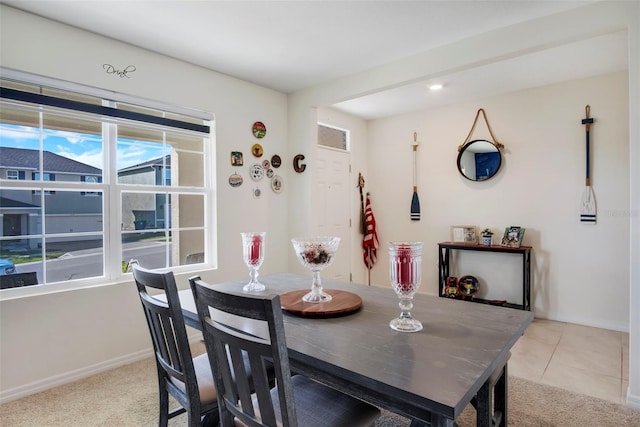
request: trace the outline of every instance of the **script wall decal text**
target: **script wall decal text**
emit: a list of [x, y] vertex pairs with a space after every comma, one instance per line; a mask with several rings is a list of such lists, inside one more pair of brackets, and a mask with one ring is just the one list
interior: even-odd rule
[[132, 65], [129, 65], [123, 69], [119, 69], [110, 64], [103, 64], [103, 68], [107, 74], [113, 74], [118, 76], [121, 78], [130, 78], [129, 74], [134, 72], [136, 71], [136, 67]]

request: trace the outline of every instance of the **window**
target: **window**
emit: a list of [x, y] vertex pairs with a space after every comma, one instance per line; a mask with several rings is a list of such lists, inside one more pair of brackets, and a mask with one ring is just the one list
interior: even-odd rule
[[23, 171], [11, 170], [7, 170], [6, 173], [6, 179], [11, 180], [24, 180], [25, 178], [25, 172]]
[[[37, 181], [41, 180], [44, 181], [55, 181], [55, 174], [51, 173], [43, 173], [33, 172], [32, 175], [32, 180]], [[55, 194], [55, 191], [47, 190], [43, 193], [46, 195]], [[40, 190], [32, 190], [32, 194], [38, 195], [40, 194]]]
[[318, 144], [324, 146], [349, 151], [349, 131], [322, 124], [318, 124]]
[[207, 207], [213, 205], [212, 168], [207, 168], [213, 152], [210, 114], [159, 105], [148, 101], [21, 74], [17, 77], [1, 79], [0, 114], [0, 258], [14, 261], [17, 272], [37, 272], [39, 285], [71, 283], [75, 286], [117, 280], [126, 273], [126, 264], [134, 258], [147, 268], [185, 268], [187, 264], [208, 262], [213, 246], [212, 225], [208, 223]]
[[[83, 175], [82, 177], [81, 175], [81, 181], [87, 183], [94, 184], [102, 182], [102, 181], [101, 177], [93, 175], [89, 175], [87, 176]], [[83, 191], [80, 195], [87, 196], [99, 196], [100, 194], [99, 192], [95, 192]]]

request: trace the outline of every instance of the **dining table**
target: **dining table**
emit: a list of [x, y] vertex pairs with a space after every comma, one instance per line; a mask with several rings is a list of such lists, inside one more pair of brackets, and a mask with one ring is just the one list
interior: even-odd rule
[[[428, 426], [457, 426], [455, 420], [470, 403], [477, 409], [476, 422], [478, 426], [506, 426], [508, 394], [508, 361], [511, 349], [533, 319], [533, 312], [415, 293], [411, 314], [424, 325], [420, 332], [399, 332], [389, 328], [389, 322], [400, 314], [399, 298], [390, 286], [375, 286], [322, 278], [325, 290], [349, 293], [361, 298], [361, 306], [346, 313], [319, 316], [300, 311], [284, 311], [284, 327], [292, 370], [382, 408], [411, 419], [411, 427]], [[260, 275], [260, 280], [267, 288], [260, 293], [285, 295], [297, 290], [310, 289], [311, 276], [291, 273]], [[186, 324], [201, 331], [191, 289], [178, 292]], [[246, 280], [208, 284], [228, 292], [242, 293]]]

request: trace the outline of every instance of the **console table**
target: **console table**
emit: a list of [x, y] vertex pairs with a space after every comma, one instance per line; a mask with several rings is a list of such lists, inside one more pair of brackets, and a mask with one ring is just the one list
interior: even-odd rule
[[[500, 305], [507, 307], [516, 308], [524, 310], [530, 310], [530, 297], [531, 275], [530, 271], [531, 265], [531, 247], [527, 246], [522, 246], [518, 248], [507, 247], [499, 245], [493, 245], [489, 246], [474, 244], [450, 242], [442, 242], [438, 244], [439, 248], [439, 297], [446, 297], [444, 291], [446, 284], [446, 280], [449, 276], [450, 266], [450, 254], [452, 250], [460, 250], [501, 253], [509, 253], [522, 255], [522, 268], [523, 272], [522, 277], [522, 304], [518, 304], [506, 302]], [[471, 301], [488, 304], [493, 302], [492, 301], [474, 297]]]

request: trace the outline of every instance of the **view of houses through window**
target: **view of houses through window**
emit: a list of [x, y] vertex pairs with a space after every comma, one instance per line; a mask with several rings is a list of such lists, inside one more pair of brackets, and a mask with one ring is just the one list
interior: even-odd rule
[[[0, 110], [0, 261], [15, 268], [10, 273], [35, 275], [38, 284], [52, 284], [77, 280], [89, 283], [99, 280], [116, 279], [123, 274], [129, 261], [135, 259], [148, 268], [172, 267], [205, 262], [207, 229], [213, 229], [206, 221], [206, 209], [213, 192], [209, 189], [205, 165], [210, 147], [210, 133], [171, 126], [176, 122], [189, 121], [201, 124], [207, 122], [160, 111], [56, 90], [48, 95], [42, 86], [26, 85], [3, 80]], [[131, 112], [131, 117], [110, 117], [81, 110], [86, 105], [106, 105], [112, 109], [119, 107]], [[81, 108], [77, 109], [50, 99], [54, 94], [56, 99], [74, 99]], [[44, 94], [48, 97], [35, 99], [54, 105], [44, 105], [21, 93]], [[166, 122], [154, 123], [154, 116], [171, 119]], [[17, 87], [21, 92], [4, 90]]]

